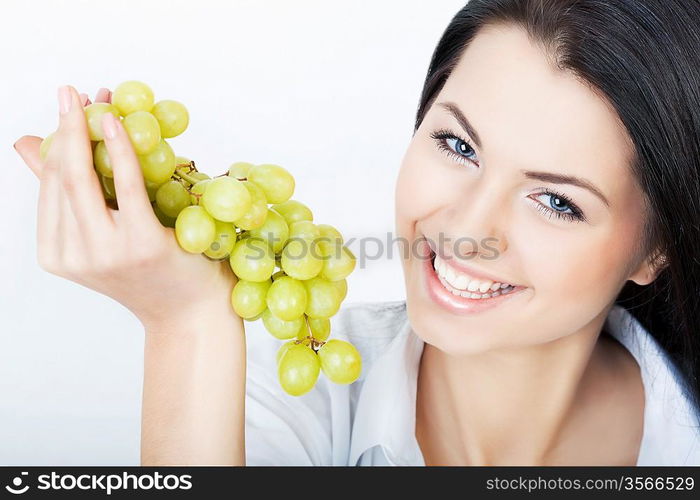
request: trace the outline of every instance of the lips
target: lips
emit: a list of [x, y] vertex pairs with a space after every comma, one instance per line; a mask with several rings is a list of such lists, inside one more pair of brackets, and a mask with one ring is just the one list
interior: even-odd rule
[[[422, 267], [427, 294], [437, 305], [451, 313], [458, 315], [468, 315], [482, 312], [500, 305], [518, 295], [528, 287], [508, 285], [502, 288], [499, 286], [498, 290], [490, 290], [485, 294], [478, 291], [461, 290], [453, 286], [440, 276], [434, 267], [435, 253], [430, 247], [429, 258], [424, 258]], [[481, 283], [491, 281], [487, 279]]]

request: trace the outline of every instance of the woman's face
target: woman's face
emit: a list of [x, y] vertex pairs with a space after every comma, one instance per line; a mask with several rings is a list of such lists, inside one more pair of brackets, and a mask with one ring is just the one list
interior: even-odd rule
[[[614, 110], [582, 83], [569, 74], [553, 69], [539, 48], [530, 43], [525, 33], [516, 28], [490, 27], [482, 30], [468, 46], [410, 143], [402, 163], [396, 189], [396, 220], [398, 235], [410, 246], [403, 261], [409, 318], [415, 332], [427, 342], [451, 354], [468, 354], [493, 349], [537, 344], [573, 334], [602, 319], [628, 278], [642, 285], [652, 281], [645, 261], [635, 255], [644, 223], [642, 194], [629, 169], [633, 148]], [[471, 293], [509, 291], [497, 283], [516, 285], [511, 292], [487, 299], [473, 299]], [[435, 251], [439, 254], [437, 272], [432, 257]], [[429, 241], [431, 250], [419, 241]], [[465, 121], [472, 127], [465, 131]]]

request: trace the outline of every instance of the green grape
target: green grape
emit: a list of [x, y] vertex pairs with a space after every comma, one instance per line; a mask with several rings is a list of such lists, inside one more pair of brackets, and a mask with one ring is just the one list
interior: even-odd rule
[[145, 179], [144, 180], [144, 181], [146, 189], [149, 199], [150, 202], [156, 201], [156, 195], [158, 190], [162, 184], [159, 184], [151, 182]]
[[250, 318], [245, 318], [244, 317], [245, 321], [253, 322], [258, 320], [262, 318], [262, 313], [259, 314]]
[[309, 325], [307, 325], [308, 318], [306, 315], [302, 315], [302, 325], [299, 329], [296, 334], [296, 339], [300, 341], [304, 341], [309, 338], [311, 334], [309, 330]]
[[200, 203], [213, 217], [219, 220], [227, 222], [233, 222], [241, 217], [250, 209], [251, 203], [251, 195], [242, 182], [227, 176], [212, 179], [201, 198]]
[[323, 372], [332, 382], [339, 384], [348, 384], [353, 382], [360, 376], [362, 365], [361, 355], [351, 343], [337, 339], [332, 339], [328, 341], [319, 349], [318, 354]]
[[155, 117], [150, 113], [146, 111], [135, 111], [124, 118], [122, 123], [128, 135], [136, 153], [139, 155], [145, 155], [154, 151], [161, 141], [161, 136], [160, 127]]
[[331, 281], [337, 281], [345, 278], [354, 270], [356, 263], [355, 257], [347, 247], [343, 246], [342, 247], [338, 247], [339, 251], [334, 251], [323, 258], [323, 267], [321, 274], [323, 277]]
[[190, 197], [186, 188], [179, 181], [171, 180], [161, 185], [156, 192], [156, 202], [163, 213], [171, 217], [177, 217], [181, 210], [190, 205]]
[[264, 192], [254, 183], [247, 181], [241, 181], [250, 193], [251, 199], [251, 205], [248, 211], [240, 218], [235, 221], [235, 225], [245, 230], [255, 229], [261, 227], [264, 223], [268, 213], [267, 202]]
[[160, 140], [154, 150], [145, 155], [140, 155], [138, 158], [144, 178], [149, 181], [157, 184], [161, 184], [169, 180], [175, 171], [175, 155], [170, 145], [164, 140]]
[[277, 165], [267, 164], [255, 165], [248, 170], [247, 179], [255, 183], [262, 188], [269, 203], [282, 203], [288, 200], [293, 194], [295, 187], [295, 182], [293, 176], [283, 168]]
[[216, 234], [216, 228], [214, 220], [205, 209], [199, 206], [190, 206], [183, 209], [177, 217], [175, 227], [175, 232], [179, 245], [186, 251], [192, 253], [201, 253], [208, 249], [214, 239]]
[[272, 275], [272, 280], [274, 281], [279, 278], [286, 275], [283, 270], [279, 270]]
[[277, 254], [282, 251], [288, 239], [289, 229], [285, 219], [279, 213], [269, 208], [267, 214], [264, 224], [258, 228], [250, 230], [250, 236], [266, 240], [272, 248], [274, 253]]
[[311, 240], [301, 239], [297, 239], [289, 240], [282, 251], [281, 260], [281, 267], [287, 275], [300, 280], [307, 280], [316, 276], [321, 272], [324, 262], [319, 250], [315, 243]]
[[46, 160], [50, 148], [56, 132], [52, 132], [43, 139], [40, 145], [39, 152], [41, 161], [45, 161]]
[[[274, 256], [269, 246], [266, 241], [255, 238], [246, 238], [236, 243], [230, 255], [230, 264], [233, 271], [240, 279], [258, 282], [265, 281], [271, 278], [274, 268]], [[211, 188], [207, 189], [207, 194]]]
[[330, 282], [335, 286], [340, 298], [341, 303], [345, 298], [347, 294], [347, 281], [344, 279], [340, 280]]
[[338, 312], [341, 302], [339, 293], [337, 288], [329, 281], [320, 277], [315, 277], [303, 282], [307, 292], [307, 305], [305, 311], [306, 315], [310, 318], [328, 318], [334, 315]]
[[205, 180], [211, 180], [210, 176], [203, 172], [195, 171], [197, 172], [192, 172], [188, 175], [198, 181]]
[[287, 351], [292, 345], [295, 345], [295, 340], [289, 340], [289, 341], [282, 344], [278, 350], [276, 356], [276, 363], [278, 366], [281, 359]]
[[245, 319], [254, 317], [263, 313], [266, 309], [266, 294], [271, 284], [270, 280], [259, 282], [254, 282], [243, 280], [239, 280], [234, 287], [231, 296], [231, 302], [234, 310], [240, 317]]
[[132, 113], [140, 111], [150, 111], [154, 103], [154, 96], [152, 91], [148, 85], [138, 81], [126, 81], [117, 86], [112, 95], [111, 102], [119, 111], [122, 116], [126, 116]]
[[[282, 320], [272, 314], [269, 309], [265, 309], [262, 313], [262, 320], [265, 327], [268, 332], [275, 337], [281, 340], [294, 338], [304, 325], [304, 319], [303, 315], [291, 320]], [[267, 291], [269, 293], [269, 287]]]
[[155, 202], [152, 203], [154, 213], [161, 224], [165, 227], [175, 228], [176, 222], [176, 218], [168, 217], [170, 216], [165, 215]]
[[189, 114], [185, 106], [178, 101], [170, 100], [161, 100], [156, 103], [150, 111], [157, 120], [160, 126], [161, 134], [163, 138], [171, 138], [180, 135], [187, 127], [189, 123]]
[[234, 162], [229, 168], [228, 175], [232, 177], [236, 178], [240, 180], [247, 178], [249, 170], [253, 165], [252, 163], [244, 162]]
[[191, 164], [191, 160], [189, 158], [182, 156], [175, 156], [175, 162], [176, 166], [187, 166]]
[[338, 248], [343, 245], [343, 238], [341, 233], [337, 229], [330, 225], [326, 224], [318, 224], [317, 227], [320, 233], [319, 246], [325, 257], [335, 251], [339, 251]]
[[103, 176], [98, 171], [97, 175], [100, 181], [101, 186], [104, 197], [108, 200], [116, 200], [116, 192], [113, 178]]
[[104, 142], [99, 142], [95, 148], [93, 155], [93, 161], [97, 171], [102, 175], [109, 178], [113, 178], [113, 172], [109, 155], [106, 146]]
[[115, 106], [109, 103], [99, 102], [91, 104], [84, 108], [86, 119], [89, 136], [91, 141], [104, 141], [104, 135], [102, 127], [102, 118], [107, 113], [113, 114], [115, 118], [119, 119], [120, 117], [119, 112]]
[[281, 387], [289, 394], [295, 396], [300, 396], [310, 391], [317, 381], [320, 370], [320, 363], [317, 355], [312, 348], [303, 344], [294, 344], [289, 347], [280, 359], [278, 366], [278, 375]]
[[299, 239], [316, 240], [321, 237], [320, 231], [314, 223], [310, 221], [305, 220], [291, 223], [289, 227], [289, 239]]
[[229, 256], [233, 249], [237, 239], [236, 230], [235, 226], [231, 223], [215, 220], [216, 228], [216, 235], [214, 240], [204, 254], [211, 259], [220, 260]]
[[289, 200], [285, 202], [271, 206], [272, 208], [282, 215], [290, 227], [292, 223], [300, 221], [313, 221], [313, 213], [306, 205], [296, 200]]
[[342, 234], [334, 227], [330, 225], [326, 224], [318, 224], [316, 225], [322, 237], [334, 242], [339, 239], [342, 244], [343, 240]]
[[201, 198], [206, 189], [206, 187], [211, 181], [211, 179], [203, 179], [198, 182], [192, 186], [190, 190], [191, 196], [191, 204], [196, 205], [200, 204]]
[[[308, 323], [311, 334], [315, 340], [322, 342], [326, 341], [330, 334], [331, 324], [329, 318], [308, 318]], [[300, 332], [300, 334], [306, 336], [307, 332]]]
[[302, 282], [288, 276], [283, 276], [274, 281], [268, 291], [266, 300], [269, 311], [278, 318], [287, 321], [291, 321], [302, 316], [307, 304], [307, 292]]

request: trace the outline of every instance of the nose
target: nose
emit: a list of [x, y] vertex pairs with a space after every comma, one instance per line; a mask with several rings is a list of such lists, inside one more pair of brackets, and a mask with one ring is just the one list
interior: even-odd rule
[[453, 243], [453, 252], [456, 257], [474, 259], [495, 260], [508, 249], [507, 231], [510, 217], [511, 204], [507, 200], [507, 194], [502, 181], [495, 176], [482, 176], [476, 180], [470, 179], [468, 184], [461, 190], [459, 199], [454, 200], [448, 207], [448, 235]]

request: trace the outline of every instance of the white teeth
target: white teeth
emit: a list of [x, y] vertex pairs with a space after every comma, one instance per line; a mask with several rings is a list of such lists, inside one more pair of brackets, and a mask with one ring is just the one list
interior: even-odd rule
[[455, 281], [455, 282], [451, 284], [456, 288], [463, 290], [467, 289], [467, 287], [470, 281], [468, 277], [469, 276], [463, 275], [465, 274], [460, 274]]
[[455, 270], [451, 267], [447, 267], [446, 271], [445, 278], [449, 283], [453, 283], [456, 279], [456, 274]]
[[440, 280], [451, 293], [465, 298], [478, 299], [483, 299], [498, 296], [512, 291], [514, 287], [506, 283], [494, 282], [490, 280], [483, 280], [474, 279], [463, 273], [457, 271], [436, 255], [434, 262], [434, 267]]
[[455, 288], [475, 293], [479, 292], [483, 294], [490, 290], [493, 291], [510, 286], [506, 283], [494, 282], [490, 280], [480, 280], [472, 278], [466, 274], [459, 272], [454, 268], [450, 266], [437, 255], [434, 261], [434, 267], [438, 274], [440, 276], [452, 286]]

